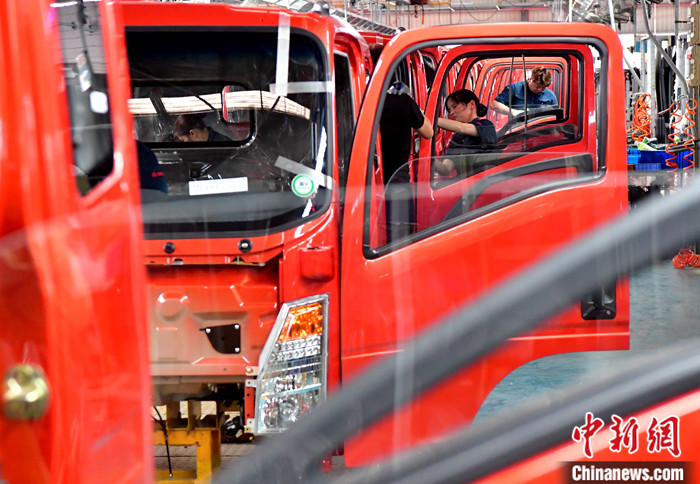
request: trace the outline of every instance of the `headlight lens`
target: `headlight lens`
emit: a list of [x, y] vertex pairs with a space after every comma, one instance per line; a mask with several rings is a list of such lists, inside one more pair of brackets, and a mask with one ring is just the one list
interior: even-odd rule
[[326, 331], [328, 296], [322, 295], [283, 304], [270, 338], [266, 344], [261, 356], [261, 369], [257, 384], [256, 401], [256, 433], [278, 432], [285, 430], [299, 418], [325, 398], [326, 388]]

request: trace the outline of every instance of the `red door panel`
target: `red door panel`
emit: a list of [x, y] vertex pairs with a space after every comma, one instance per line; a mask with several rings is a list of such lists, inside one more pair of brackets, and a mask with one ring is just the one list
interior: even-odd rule
[[[41, 0], [3, 3], [0, 9], [0, 89], [3, 94], [0, 106], [0, 246], [0, 392], [5, 397], [0, 405], [0, 481], [15, 483], [152, 482], [150, 394], [143, 269], [139, 254], [141, 234], [136, 184], [136, 158], [129, 114], [126, 110], [126, 65], [117, 9], [109, 2], [85, 2], [86, 13], [92, 21], [90, 50], [94, 69], [83, 86], [95, 104], [81, 105], [85, 112], [100, 113], [109, 106], [112, 124], [98, 126], [78, 123], [79, 116], [70, 117], [68, 105], [78, 106], [82, 95], [67, 99], [67, 77], [77, 65], [76, 52], [81, 52], [78, 35], [63, 43], [75, 3], [54, 4]], [[106, 128], [111, 142], [103, 144], [109, 154], [103, 161], [111, 169], [88, 186], [86, 172], [78, 177], [80, 143]], [[43, 382], [48, 388], [48, 403], [44, 410], [30, 403]], [[28, 401], [32, 412], [13, 411], [14, 404]], [[83, 168], [98, 159], [88, 154], [82, 158]], [[82, 132], [81, 140], [71, 139], [72, 132]]]
[[[603, 136], [596, 126], [593, 67], [587, 42], [576, 38], [596, 39], [612, 70], [617, 68], [621, 55], [618, 39], [610, 29], [600, 26], [577, 27], [557, 25], [476, 26], [428, 28], [401, 33], [384, 49], [382, 61], [367, 90], [360, 116], [353, 150], [343, 227], [341, 360], [343, 379], [353, 378], [378, 358], [400, 350], [400, 342], [427, 328], [433, 322], [529, 264], [626, 209], [626, 178], [615, 176], [624, 171], [624, 136], [610, 131]], [[507, 151], [505, 160], [475, 174], [436, 184], [432, 176], [432, 142], [423, 143], [418, 167], [416, 232], [389, 245], [375, 245], [368, 219], [373, 212], [365, 203], [373, 199], [370, 167], [376, 110], [388, 83], [392, 60], [411, 48], [423, 48], [422, 42], [439, 39], [452, 46], [462, 43], [482, 56], [503, 57], [502, 51], [539, 49], [544, 57], [551, 48], [557, 57], [562, 51], [573, 52], [583, 70], [569, 73], [577, 78], [568, 98], [575, 98], [574, 110], [556, 125], [570, 123], [577, 127], [572, 137], [538, 144], [524, 143], [515, 155]], [[472, 419], [485, 397], [504, 375], [530, 360], [561, 352], [628, 348], [629, 341], [627, 285], [625, 281], [615, 287], [615, 306], [610, 319], [584, 319], [582, 305], [570, 308], [535, 331], [518, 338], [360, 435], [346, 446], [346, 465], [356, 465], [370, 462], [407, 447], [435, 439]], [[442, 80], [450, 70], [446, 64], [451, 48], [438, 68], [426, 107], [427, 116], [439, 117], [440, 87], [450, 90]], [[611, 106], [604, 111], [609, 126], [623, 126], [624, 109]], [[600, 97], [614, 99], [622, 95], [619, 86], [607, 82]], [[469, 201], [453, 218], [444, 218], [460, 199]], [[517, 44], [505, 45], [498, 39], [517, 38]], [[487, 155], [499, 160], [502, 152]], [[410, 385], [410, 374], [403, 381]]]

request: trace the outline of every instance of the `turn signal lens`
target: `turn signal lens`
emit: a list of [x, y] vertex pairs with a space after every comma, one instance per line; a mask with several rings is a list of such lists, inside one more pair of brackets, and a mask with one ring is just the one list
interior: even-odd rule
[[323, 306], [320, 302], [290, 309], [279, 337], [277, 341], [285, 341], [308, 337], [314, 335], [321, 335], [323, 332]]
[[256, 403], [256, 433], [282, 432], [326, 397], [326, 331], [328, 296], [323, 295], [283, 304], [278, 317], [275, 326], [261, 355], [261, 371], [257, 382]]

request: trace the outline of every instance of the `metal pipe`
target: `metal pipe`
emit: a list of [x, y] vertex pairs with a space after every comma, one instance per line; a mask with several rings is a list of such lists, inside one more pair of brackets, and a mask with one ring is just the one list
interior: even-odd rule
[[[629, 70], [634, 81], [636, 82], [638, 90], [641, 90], [642, 86], [642, 82], [641, 80], [634, 70], [634, 68], [626, 49], [623, 49], [623, 59]], [[615, 25], [613, 11], [614, 11], [613, 2], [612, 0], [608, 0], [608, 4], [610, 20], [610, 25], [613, 30], [617, 33], [616, 27]]]
[[647, 13], [647, 0], [642, 0], [643, 17], [646, 30], [652, 43], [656, 46], [675, 74], [680, 81], [682, 93], [679, 99], [681, 102], [689, 97], [689, 91], [688, 86], [683, 76], [683, 75], [670, 57], [665, 51], [650, 29]]
[[642, 82], [640, 78], [637, 74], [631, 61], [629, 58], [629, 54], [626, 49], [623, 49], [623, 59], [629, 70], [633, 79], [637, 85], [637, 90], [640, 91], [642, 90]]

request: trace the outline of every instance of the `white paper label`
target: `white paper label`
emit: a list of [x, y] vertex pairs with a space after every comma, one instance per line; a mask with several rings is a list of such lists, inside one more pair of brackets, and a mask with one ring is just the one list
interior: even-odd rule
[[246, 177], [239, 177], [237, 178], [217, 179], [199, 180], [189, 181], [188, 186], [188, 191], [190, 196], [217, 194], [225, 193], [244, 192], [248, 192], [248, 181]]

